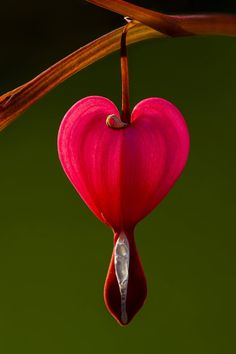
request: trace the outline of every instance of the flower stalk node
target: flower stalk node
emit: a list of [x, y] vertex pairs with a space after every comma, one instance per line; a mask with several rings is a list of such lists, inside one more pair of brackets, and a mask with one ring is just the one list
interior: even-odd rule
[[109, 128], [116, 129], [122, 129], [127, 127], [128, 125], [128, 124], [124, 122], [119, 118], [121, 117], [119, 117], [114, 114], [110, 114], [110, 116], [109, 114], [106, 120], [106, 124]]

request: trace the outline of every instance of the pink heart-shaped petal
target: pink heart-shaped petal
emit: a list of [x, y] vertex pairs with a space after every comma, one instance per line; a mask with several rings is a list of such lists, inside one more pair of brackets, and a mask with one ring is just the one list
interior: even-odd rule
[[100, 220], [108, 224], [117, 231], [132, 227], [150, 212], [168, 192], [181, 173], [187, 160], [189, 145], [189, 137], [186, 124], [180, 112], [171, 103], [159, 98], [152, 98], [146, 99], [137, 104], [132, 113], [131, 123], [128, 128], [117, 130], [109, 129], [106, 125], [106, 119], [109, 114], [119, 115], [118, 108], [109, 100], [103, 97], [91, 96], [78, 101], [67, 113], [61, 124], [58, 139], [58, 149], [61, 162], [65, 172], [77, 191], [88, 206]]

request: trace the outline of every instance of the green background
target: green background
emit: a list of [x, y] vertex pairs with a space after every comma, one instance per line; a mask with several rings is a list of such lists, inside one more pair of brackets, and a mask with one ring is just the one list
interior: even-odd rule
[[[120, 108], [120, 86], [119, 55], [115, 53], [74, 76], [47, 95], [0, 134], [0, 197], [0, 354], [36, 354], [117, 353], [206, 354], [235, 353], [236, 284], [235, 237], [235, 162], [236, 146], [235, 141], [236, 119], [235, 111], [236, 93], [236, 38], [203, 37], [174, 39], [152, 40], [130, 46], [129, 51], [132, 106], [144, 98], [152, 96], [162, 97], [177, 105], [186, 119], [191, 137], [191, 150], [188, 163], [182, 176], [170, 193], [154, 212], [139, 224], [136, 230], [136, 239], [148, 280], [148, 298], [145, 305], [127, 328], [121, 328], [108, 313], [103, 302], [103, 286], [112, 250], [112, 232], [100, 223], [79, 198], [64, 174], [58, 160], [56, 145], [57, 132], [62, 117], [74, 102], [87, 95], [102, 95], [112, 99]], [[122, 23], [121, 17], [79, 2], [77, 16], [79, 22], [71, 24], [70, 18], [63, 17], [63, 10], [53, 17], [53, 6], [49, 7], [44, 18], [25, 1], [22, 8], [13, 8], [9, 16], [9, 29], [3, 39], [1, 62], [1, 93], [26, 81], [64, 55]], [[93, 23], [84, 30], [85, 19]], [[30, 19], [32, 26], [23, 26]], [[43, 30], [36, 35], [39, 24]], [[78, 32], [74, 32], [73, 26], [78, 26]]]

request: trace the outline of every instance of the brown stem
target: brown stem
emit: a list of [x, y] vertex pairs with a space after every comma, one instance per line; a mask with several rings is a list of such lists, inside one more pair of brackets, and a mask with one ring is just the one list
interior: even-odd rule
[[130, 107], [129, 86], [129, 81], [128, 62], [126, 40], [126, 38], [128, 29], [133, 25], [130, 21], [124, 28], [121, 37], [121, 47], [120, 51], [121, 65], [121, 71], [122, 91], [122, 109], [121, 120], [129, 125], [130, 121]]
[[219, 35], [236, 36], [236, 15], [232, 14], [220, 14], [186, 15], [177, 15], [173, 16], [150, 10], [130, 3], [126, 1], [120, 0], [113, 1], [107, 0], [86, 0], [89, 2], [124, 16], [128, 16], [135, 20], [136, 20], [172, 37], [199, 35]]
[[128, 16], [133, 19], [143, 23], [155, 29], [164, 33], [173, 37], [178, 36], [182, 36], [191, 35], [191, 33], [181, 28], [171, 16], [147, 9], [125, 1], [119, 0], [112, 1], [110, 0], [87, 0], [88, 2], [120, 14], [124, 16]]

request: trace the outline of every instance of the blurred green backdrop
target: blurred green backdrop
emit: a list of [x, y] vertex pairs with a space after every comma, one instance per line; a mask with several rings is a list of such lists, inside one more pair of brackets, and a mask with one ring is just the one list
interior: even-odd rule
[[[80, 199], [62, 171], [57, 157], [56, 142], [58, 128], [63, 115], [74, 102], [88, 95], [104, 95], [120, 105], [120, 84], [119, 57], [116, 53], [82, 71], [51, 92], [0, 134], [1, 194], [0, 215], [0, 354], [34, 354], [117, 353], [206, 354], [235, 353], [235, 318], [236, 314], [235, 255], [235, 179], [236, 81], [236, 38], [206, 37], [154, 40], [137, 44], [129, 48], [132, 105], [149, 96], [160, 96], [176, 104], [184, 114], [191, 134], [191, 151], [188, 164], [181, 178], [161, 205], [137, 227], [136, 238], [147, 277], [149, 294], [145, 306], [127, 328], [120, 328], [106, 310], [103, 300], [103, 286], [112, 250], [112, 233], [96, 219]], [[56, 1], [32, 3], [3, 3], [1, 27], [2, 45], [0, 73], [2, 93], [26, 81], [74, 49], [123, 23], [121, 17], [82, 2], [69, 1], [61, 6]], [[180, 1], [172, 7], [170, 1], [157, 3], [149, 1], [135, 1], [142, 5], [171, 12], [186, 12], [191, 10], [191, 2], [195, 11], [235, 11], [231, 1], [225, 2], [225, 8], [216, 1], [214, 9], [206, 2]]]

